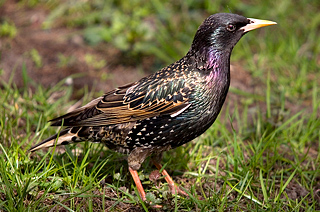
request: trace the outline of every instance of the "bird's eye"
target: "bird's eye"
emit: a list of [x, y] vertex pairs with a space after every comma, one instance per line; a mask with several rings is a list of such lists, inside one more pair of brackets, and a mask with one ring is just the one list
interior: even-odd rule
[[235, 25], [229, 24], [227, 26], [227, 30], [231, 32], [235, 30], [236, 29]]

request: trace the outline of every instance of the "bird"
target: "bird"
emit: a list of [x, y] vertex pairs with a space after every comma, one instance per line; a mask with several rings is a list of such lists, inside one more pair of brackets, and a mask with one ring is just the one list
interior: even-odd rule
[[146, 202], [146, 195], [137, 172], [146, 158], [150, 156], [153, 163], [165, 178], [172, 193], [176, 194], [187, 195], [187, 193], [176, 185], [165, 169], [162, 168], [161, 161], [163, 152], [176, 148], [194, 139], [204, 133], [215, 121], [225, 101], [230, 84], [230, 58], [232, 50], [243, 35], [252, 30], [263, 27], [276, 24], [276, 22], [249, 18], [240, 15], [229, 13], [216, 13], [205, 19], [196, 32], [190, 48], [184, 57], [162, 69], [133, 83], [118, 87], [93, 100], [87, 104], [64, 115], [50, 120], [52, 126], [64, 126], [60, 132], [46, 139], [30, 148], [32, 152], [42, 148], [87, 141], [104, 143], [109, 149], [128, 155], [128, 168], [142, 200]]

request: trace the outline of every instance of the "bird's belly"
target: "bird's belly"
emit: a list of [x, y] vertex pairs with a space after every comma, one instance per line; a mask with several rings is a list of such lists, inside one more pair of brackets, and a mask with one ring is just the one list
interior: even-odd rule
[[177, 117], [173, 118], [169, 116], [163, 116], [147, 119], [137, 123], [129, 132], [126, 138], [126, 145], [131, 148], [142, 147], [149, 148], [159, 146], [169, 146], [169, 145], [173, 148], [180, 146], [190, 141], [199, 136], [203, 133], [211, 126], [214, 121], [216, 117], [212, 117], [212, 114], [207, 115], [202, 114], [202, 117], [199, 118], [195, 116], [189, 117], [191, 116]]

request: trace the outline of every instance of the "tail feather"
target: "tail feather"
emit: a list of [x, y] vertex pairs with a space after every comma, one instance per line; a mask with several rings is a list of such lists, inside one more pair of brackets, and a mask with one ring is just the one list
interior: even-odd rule
[[[44, 148], [50, 147], [54, 146], [65, 145], [72, 143], [74, 143], [73, 142], [72, 138], [77, 134], [73, 133], [72, 133], [70, 129], [64, 129], [58, 134], [56, 134], [50, 137], [35, 145], [30, 148], [29, 151], [33, 152], [39, 149]], [[59, 138], [58, 136], [59, 134]]]

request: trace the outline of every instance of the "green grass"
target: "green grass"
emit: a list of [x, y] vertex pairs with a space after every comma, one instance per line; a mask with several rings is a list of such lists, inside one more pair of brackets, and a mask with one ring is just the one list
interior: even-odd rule
[[[318, 1], [239, 1], [179, 1], [175, 3], [167, 1], [162, 2], [154, 0], [148, 3], [136, 0], [131, 7], [124, 3], [97, 1], [63, 1], [59, 4], [48, 1], [44, 5], [51, 11], [43, 27], [54, 27], [54, 23], [59, 23], [65, 27], [82, 27], [84, 36], [89, 43], [110, 42], [125, 53], [130, 52], [134, 58], [146, 55], [154, 55], [157, 61], [154, 67], [162, 66], [182, 56], [188, 49], [196, 28], [207, 15], [212, 13], [232, 11], [246, 16], [277, 21], [278, 25], [248, 33], [235, 48], [232, 57], [232, 61], [241, 65], [259, 85], [254, 93], [231, 88], [230, 92], [238, 97], [238, 102], [227, 101], [218, 119], [210, 129], [198, 139], [165, 154], [163, 160], [167, 170], [188, 194], [189, 198], [171, 195], [164, 180], [157, 186], [149, 180], [149, 174], [155, 169], [147, 160], [139, 171], [148, 199], [163, 206], [163, 210], [174, 211], [312, 211], [320, 210], [320, 156], [319, 152], [320, 136], [320, 121], [319, 117], [320, 105], [320, 45], [320, 17], [319, 13], [320, 5]], [[134, 210], [150, 211], [155, 210], [140, 200], [128, 170], [124, 156], [113, 152], [99, 144], [85, 143], [30, 153], [26, 151], [34, 144], [58, 131], [47, 123], [48, 120], [66, 112], [76, 101], [71, 98], [73, 91], [71, 87], [62, 82], [51, 88], [46, 88], [33, 82], [29, 77], [25, 67], [20, 70], [13, 70], [12, 77], [17, 71], [22, 71], [24, 87], [17, 88], [12, 80], [0, 83], [0, 210], [7, 211], [93, 211], [110, 210], [119, 211], [130, 208]], [[98, 95], [83, 89], [84, 103]], [[148, 18], [155, 22], [155, 28], [151, 29], [142, 24]], [[41, 3], [32, 0], [28, 5], [35, 7]]]
[[[189, 194], [190, 198], [172, 197], [167, 186], [162, 182], [159, 188], [148, 180], [148, 174], [154, 169], [146, 162], [140, 172], [149, 199], [164, 206], [164, 209], [184, 211], [191, 210], [234, 210], [305, 211], [319, 208], [315, 191], [318, 187], [319, 171], [319, 154], [309, 153], [310, 148], [316, 151], [320, 141], [320, 122], [316, 112], [319, 108], [319, 99], [315, 99], [317, 105], [312, 113], [307, 114], [303, 111], [286, 117], [277, 123], [269, 122], [267, 118], [268, 111], [264, 112], [257, 109], [251, 115], [246, 105], [241, 111], [236, 109], [231, 117], [227, 106], [221, 114], [230, 118], [220, 119], [200, 138], [165, 155], [163, 161], [167, 162], [166, 167], [175, 175], [182, 175], [183, 180], [181, 184]], [[50, 89], [45, 89], [39, 86], [34, 94], [25, 88], [17, 89], [10, 83], [2, 83], [1, 96], [2, 108], [1, 114], [0, 177], [0, 196], [2, 200], [0, 208], [7, 211], [35, 210], [47, 211], [58, 205], [71, 211], [96, 211], [101, 209], [123, 207], [120, 203], [128, 205], [141, 205], [137, 193], [126, 167], [126, 163], [121, 155], [108, 150], [101, 145], [85, 143], [81, 145], [68, 147], [61, 153], [57, 153], [55, 147], [47, 152], [40, 151], [34, 155], [26, 151], [33, 144], [55, 132], [45, 121], [64, 111], [74, 102], [69, 100], [72, 89], [62, 83]], [[304, 198], [292, 199], [292, 184], [305, 190]], [[64, 93], [54, 104], [47, 101], [55, 93]], [[104, 202], [113, 202], [113, 206], [103, 205]], [[230, 122], [237, 130], [229, 130]], [[252, 116], [253, 123], [248, 123], [248, 116]], [[103, 194], [110, 191], [114, 192], [112, 196]], [[104, 186], [99, 182], [107, 178]]]

